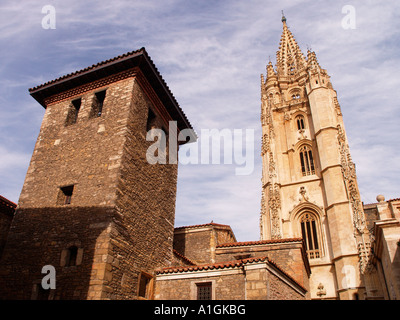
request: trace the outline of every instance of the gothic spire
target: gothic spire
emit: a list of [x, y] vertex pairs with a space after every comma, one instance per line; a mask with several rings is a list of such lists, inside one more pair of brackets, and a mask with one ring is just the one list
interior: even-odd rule
[[307, 54], [307, 58], [308, 68], [311, 69], [321, 69], [321, 68], [318, 62], [315, 52], [308, 50]]
[[277, 67], [278, 75], [287, 76], [294, 75], [298, 71], [305, 68], [307, 64], [306, 60], [297, 43], [293, 35], [289, 29], [286, 23], [286, 18], [282, 13], [283, 32], [281, 37], [279, 50], [277, 53]]

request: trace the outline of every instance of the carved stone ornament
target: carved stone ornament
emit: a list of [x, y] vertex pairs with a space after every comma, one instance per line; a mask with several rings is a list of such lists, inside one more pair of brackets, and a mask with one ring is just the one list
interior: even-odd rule
[[300, 188], [299, 192], [301, 196], [299, 199], [300, 202], [305, 202], [309, 200], [308, 196], [306, 196], [306, 192], [307, 192], [305, 187], [303, 186], [301, 187]]
[[360, 271], [363, 275], [368, 269], [368, 265], [370, 264], [371, 248], [372, 236], [369, 232], [367, 225], [362, 203], [357, 184], [355, 165], [352, 161], [344, 132], [339, 124], [337, 127], [338, 131], [338, 135], [337, 137], [339, 145], [340, 158], [341, 166], [344, 182], [345, 183], [353, 214], [353, 223], [355, 230], [355, 237], [357, 238], [360, 266]]
[[337, 97], [334, 97], [333, 100], [334, 100], [334, 104], [337, 115], [340, 116], [342, 115], [341, 108], [339, 103]]
[[323, 284], [321, 282], [318, 286], [317, 296], [318, 295], [320, 297], [324, 296], [325, 294], [326, 296], [326, 291]]
[[285, 112], [284, 115], [284, 119], [285, 121], [289, 121], [291, 118], [290, 114], [287, 112]]

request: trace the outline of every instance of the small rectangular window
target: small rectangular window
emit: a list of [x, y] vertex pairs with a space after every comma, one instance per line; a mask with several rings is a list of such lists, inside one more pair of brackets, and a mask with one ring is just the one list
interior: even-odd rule
[[197, 300], [212, 300], [212, 284], [211, 282], [208, 282], [204, 283], [198, 283], [196, 284], [197, 288]]
[[60, 187], [60, 188], [57, 200], [57, 204], [62, 205], [67, 205], [71, 204], [72, 197], [74, 186], [75, 185], [68, 185], [70, 186]]
[[106, 90], [105, 90], [95, 93], [92, 104], [92, 108], [90, 116], [90, 118], [96, 117], [100, 117], [102, 115], [103, 111], [103, 106], [106, 94]]
[[81, 105], [81, 98], [80, 98], [72, 101], [68, 111], [68, 113], [65, 125], [71, 125], [77, 122], [78, 115]]

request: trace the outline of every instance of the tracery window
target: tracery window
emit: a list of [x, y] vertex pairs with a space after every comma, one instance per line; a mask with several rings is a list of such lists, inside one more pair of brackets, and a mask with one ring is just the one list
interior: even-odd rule
[[293, 94], [292, 97], [293, 100], [297, 100], [301, 98], [300, 94], [296, 93], [297, 94]]
[[315, 174], [315, 169], [312, 151], [310, 147], [308, 146], [302, 146], [299, 152], [300, 156], [300, 160], [302, 173], [303, 176], [311, 175]]
[[296, 120], [296, 122], [298, 130], [302, 130], [305, 129], [305, 121], [303, 116], [302, 115], [298, 115], [300, 116], [297, 116], [295, 120]]
[[317, 229], [317, 222], [314, 215], [308, 212], [306, 212], [301, 216], [300, 220], [302, 235], [306, 245], [306, 248], [309, 259], [321, 258], [321, 251], [320, 246]]

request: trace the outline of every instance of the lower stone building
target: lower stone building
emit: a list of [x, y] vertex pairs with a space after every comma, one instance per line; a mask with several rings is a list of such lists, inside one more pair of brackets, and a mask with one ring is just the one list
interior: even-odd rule
[[377, 203], [369, 204], [364, 205], [364, 211], [366, 215], [369, 228], [373, 234], [374, 240], [364, 279], [367, 292], [366, 295], [371, 299], [400, 300], [400, 198], [393, 199], [386, 201], [384, 195], [377, 195]]
[[154, 299], [167, 300], [208, 300], [212, 299], [221, 300], [272, 300], [281, 299], [300, 300], [309, 299], [309, 285], [310, 267], [302, 238], [243, 242], [229, 242], [235, 238], [230, 226], [213, 223], [175, 228], [174, 237], [174, 254], [180, 257], [187, 255], [186, 263], [156, 270]]
[[12, 222], [17, 204], [0, 195], [0, 260], [2, 255], [2, 254], [7, 238], [9, 230], [10, 227]]
[[304, 300], [308, 297], [306, 288], [289, 275], [272, 260], [266, 256], [197, 266], [172, 267], [163, 269], [157, 272], [155, 294], [155, 299], [168, 300], [289, 300]]

